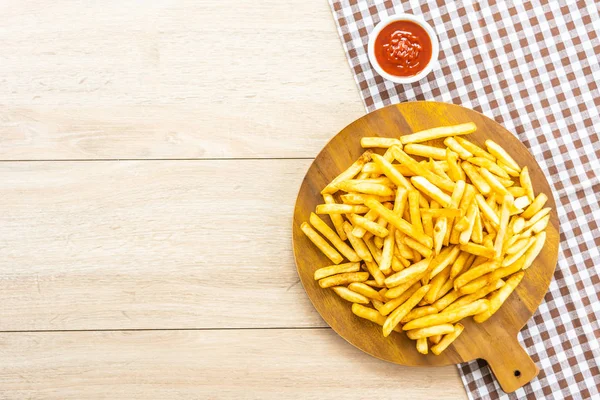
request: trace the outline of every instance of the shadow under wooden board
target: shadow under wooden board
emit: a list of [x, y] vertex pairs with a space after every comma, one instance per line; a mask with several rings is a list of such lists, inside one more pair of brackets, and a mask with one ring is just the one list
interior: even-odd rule
[[[305, 289], [314, 306], [327, 323], [343, 338], [360, 349], [378, 358], [400, 364], [412, 366], [440, 366], [465, 362], [479, 358], [487, 361], [505, 392], [511, 392], [524, 385], [537, 375], [538, 368], [518, 342], [517, 334], [538, 307], [546, 293], [557, 263], [559, 236], [559, 226], [554, 199], [549, 185], [541, 169], [522, 143], [501, 125], [479, 113], [456, 105], [433, 102], [408, 102], [387, 107], [368, 114], [352, 123], [335, 136], [318, 155], [305, 176], [298, 195], [293, 222], [293, 249], [299, 275]], [[366, 136], [397, 137], [430, 128], [470, 122], [477, 124], [477, 131], [466, 137], [482, 147], [485, 140], [492, 139], [506, 149], [521, 166], [528, 166], [535, 193], [544, 192], [548, 197], [547, 206], [552, 208], [545, 247], [532, 265], [525, 273], [524, 279], [496, 314], [480, 325], [469, 318], [462, 320], [465, 330], [454, 343], [439, 356], [431, 354], [423, 355], [416, 351], [415, 342], [407, 338], [405, 334], [393, 332], [387, 339], [382, 336], [381, 327], [358, 317], [352, 313], [350, 304], [336, 295], [332, 290], [323, 290], [313, 278], [314, 270], [332, 264], [302, 233], [300, 225], [309, 219], [310, 213], [323, 201], [320, 192], [325, 185], [354, 162], [364, 151], [360, 145], [360, 138]], [[435, 140], [426, 144], [440, 145], [443, 140]]]

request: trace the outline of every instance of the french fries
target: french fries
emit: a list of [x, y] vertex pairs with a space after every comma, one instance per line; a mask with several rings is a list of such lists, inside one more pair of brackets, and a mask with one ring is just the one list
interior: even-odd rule
[[[418, 353], [440, 355], [463, 331], [462, 319], [471, 317], [480, 324], [496, 313], [522, 279], [544, 247], [550, 218], [546, 194], [534, 192], [529, 167], [520, 165], [497, 143], [487, 139], [484, 148], [460, 136], [476, 131], [476, 124], [468, 123], [455, 126], [430, 129], [398, 138], [368, 137], [361, 138], [361, 146], [368, 149], [349, 167], [322, 189], [323, 201], [300, 227], [307, 237], [333, 264], [314, 269], [314, 278], [322, 289], [330, 288], [342, 299], [352, 303], [352, 313], [380, 325], [385, 338], [395, 331], [415, 340]], [[422, 143], [441, 138], [445, 147]], [[332, 226], [320, 216], [328, 213]]]

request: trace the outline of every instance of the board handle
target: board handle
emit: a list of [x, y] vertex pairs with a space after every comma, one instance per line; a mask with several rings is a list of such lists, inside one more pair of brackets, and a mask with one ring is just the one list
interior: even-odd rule
[[492, 371], [503, 390], [507, 393], [513, 392], [528, 383], [537, 376], [539, 369], [525, 350], [518, 341], [516, 336], [512, 336], [503, 330], [503, 334], [494, 333], [496, 334], [490, 338], [489, 346], [486, 346], [487, 352], [481, 358], [485, 359], [488, 363]]

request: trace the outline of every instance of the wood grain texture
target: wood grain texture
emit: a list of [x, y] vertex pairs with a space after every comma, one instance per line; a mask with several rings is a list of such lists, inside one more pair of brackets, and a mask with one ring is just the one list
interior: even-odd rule
[[0, 379], [0, 399], [13, 399], [171, 399], [364, 399], [366, 395], [377, 399], [422, 398], [467, 399], [455, 368], [414, 368], [398, 366], [375, 359], [349, 346], [330, 329], [213, 331], [65, 332], [0, 334], [0, 353], [4, 362]]
[[313, 157], [335, 132], [364, 113], [326, 1], [310, 0], [243, 2], [224, 0], [146, 1], [143, 5], [133, 0], [110, 0], [99, 2], [59, 0], [51, 3], [41, 0], [19, 1], [3, 1], [0, 28], [0, 87], [3, 93], [0, 111], [0, 159], [56, 159]]
[[[556, 208], [550, 188], [540, 168], [524, 146], [509, 132], [497, 123], [474, 111], [450, 104], [430, 102], [413, 102], [387, 107], [369, 114], [345, 128], [323, 149], [309, 169], [299, 193], [294, 214], [293, 232], [294, 252], [300, 277], [311, 300], [323, 318], [346, 340], [370, 354], [386, 360], [406, 365], [445, 365], [482, 358], [488, 361], [504, 390], [510, 393], [525, 384], [537, 374], [537, 368], [524, 351], [517, 340], [517, 333], [536, 310], [546, 292], [557, 262], [559, 237]], [[547, 205], [553, 208], [547, 234], [546, 245], [515, 292], [492, 318], [483, 324], [476, 324], [469, 318], [464, 321], [465, 331], [452, 346], [439, 356], [431, 354], [424, 356], [416, 352], [415, 343], [402, 334], [392, 333], [392, 340], [383, 337], [380, 328], [358, 318], [352, 314], [349, 304], [330, 291], [321, 289], [313, 279], [314, 270], [331, 263], [308, 240], [300, 230], [300, 225], [322, 200], [320, 190], [361, 155], [360, 138], [364, 136], [376, 136], [395, 137], [433, 127], [469, 122], [474, 121], [479, 129], [467, 138], [480, 145], [489, 138], [503, 146], [519, 164], [528, 166], [535, 191], [545, 193], [549, 198]], [[520, 377], [514, 376], [518, 367]], [[439, 146], [442, 140], [438, 140], [434, 143]]]
[[289, 227], [295, 195], [310, 160], [248, 160], [240, 161], [0, 162], [1, 197], [0, 232], [0, 330], [195, 328], [304, 327], [326, 326], [306, 298], [294, 267]]

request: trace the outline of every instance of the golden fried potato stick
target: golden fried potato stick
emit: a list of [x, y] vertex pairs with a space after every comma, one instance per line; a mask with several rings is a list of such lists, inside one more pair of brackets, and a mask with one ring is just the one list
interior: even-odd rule
[[459, 160], [458, 154], [457, 154], [449, 149], [446, 149], [446, 158], [448, 165], [448, 174], [450, 179], [455, 182], [461, 180], [465, 181], [466, 177], [465, 173], [460, 164], [458, 160]]
[[427, 338], [421, 338], [416, 340], [416, 348], [418, 352], [425, 355], [428, 354], [428, 345]]
[[321, 268], [316, 270], [314, 273], [314, 279], [319, 280], [333, 275], [350, 272], [356, 272], [360, 271], [360, 262], [351, 262], [349, 263], [339, 264]]
[[425, 285], [412, 294], [404, 303], [392, 311], [387, 318], [383, 326], [383, 333], [384, 337], [388, 337], [391, 332], [410, 311], [418, 304], [429, 289], [429, 285]]
[[[356, 214], [347, 214], [349, 219], [355, 227], [360, 227], [366, 231], [370, 232], [374, 235], [383, 238], [389, 235], [389, 231], [377, 223], [365, 217], [360, 216]], [[355, 232], [353, 229], [353, 235]]]
[[369, 277], [369, 272], [351, 272], [349, 273], [344, 273], [331, 276], [319, 280], [319, 285], [323, 288], [329, 288], [327, 287], [346, 285], [353, 282], [362, 282], [366, 281]]
[[429, 267], [429, 279], [433, 278], [439, 273], [452, 263], [456, 261], [460, 252], [459, 246], [450, 246], [441, 251], [440, 254], [433, 259]]
[[[376, 288], [382, 289], [380, 288], [385, 288], [385, 284], [378, 284], [377, 281], [373, 280], [366, 280], [368, 281], [363, 282], [371, 287]], [[387, 287], [386, 290], [387, 292]]]
[[493, 162], [496, 161], [495, 157], [480, 147], [476, 145], [464, 138], [456, 136], [455, 139], [461, 146], [470, 152], [476, 157], [481, 158], [485, 158]]
[[525, 240], [527, 241], [526, 245], [514, 253], [505, 257], [503, 261], [502, 262], [502, 267], [506, 267], [511, 265], [517, 261], [530, 247], [534, 245], [536, 241], [536, 237], [531, 237]]
[[500, 213], [500, 222], [498, 230], [496, 234], [494, 245], [494, 257], [498, 258], [498, 257], [502, 256], [502, 251], [507, 230], [510, 214], [510, 209], [513, 204], [513, 198], [509, 195], [504, 196], [504, 197]]
[[467, 161], [474, 165], [479, 166], [477, 167], [485, 168], [498, 177], [506, 179], [510, 179], [510, 175], [502, 168], [493, 161], [483, 157], [470, 157]]
[[461, 158], [466, 160], [473, 157], [473, 154], [463, 147], [456, 139], [452, 137], [449, 137], [444, 140], [444, 144], [450, 149], [454, 152], [458, 154]]
[[419, 282], [422, 276], [417, 276], [412, 279], [411, 280], [400, 285], [387, 290], [385, 294], [386, 299], [393, 299], [395, 300], [404, 297], [409, 290], [412, 290], [416, 283], [419, 283], [418, 287], [422, 286]]
[[488, 152], [498, 159], [500, 163], [501, 162], [505, 164], [518, 172], [522, 170], [520, 167], [512, 157], [499, 145], [488, 138], [485, 142]]
[[462, 297], [450, 304], [444, 311], [450, 311], [455, 310], [465, 305], [469, 304], [486, 296], [490, 293], [500, 288], [505, 284], [502, 279], [498, 279], [471, 294]]
[[316, 206], [316, 214], [349, 214], [353, 213], [358, 214], [364, 214], [368, 212], [369, 208], [365, 206], [359, 205], [335, 204], [321, 204]]
[[369, 304], [370, 300], [364, 296], [353, 291], [343, 286], [334, 286], [332, 288], [337, 295], [343, 299], [353, 303], [365, 304]]
[[440, 312], [445, 309], [457, 299], [461, 296], [463, 296], [457, 291], [453, 289], [452, 290], [447, 293], [447, 294], [435, 301], [432, 305], [437, 311], [438, 312]]
[[482, 245], [477, 244], [470, 242], [459, 246], [460, 250], [464, 251], [468, 253], [473, 254], [477, 256], [482, 256], [488, 258], [492, 258], [495, 256], [495, 252], [493, 248], [491, 249], [486, 247]]
[[432, 146], [417, 144], [407, 144], [403, 149], [407, 154], [419, 156], [436, 160], [446, 160], [446, 153], [444, 149]]
[[349, 168], [340, 174], [329, 183], [321, 192], [321, 194], [332, 194], [338, 191], [337, 185], [338, 183], [346, 180], [351, 179], [360, 173], [364, 165], [371, 160], [371, 156], [373, 153], [371, 150], [367, 150], [360, 156], [358, 160], [353, 163]]
[[401, 146], [402, 144], [400, 140], [395, 138], [371, 137], [361, 137], [361, 147], [366, 148], [388, 148], [392, 146], [397, 145]]
[[371, 197], [382, 203], [394, 201], [395, 196], [384, 196], [386, 197], [379, 196], [369, 195], [357, 193], [348, 193], [340, 196], [341, 199], [344, 204], [357, 205], [363, 205], [365, 200]]
[[446, 207], [450, 204], [451, 198], [448, 194], [445, 193], [427, 179], [421, 176], [415, 176], [411, 178], [412, 184], [418, 189], [425, 194], [440, 204], [444, 207]]
[[[352, 304], [352, 312], [357, 316], [361, 318], [366, 319], [377, 324], [381, 326], [385, 323], [386, 318], [382, 315], [376, 310], [357, 303]], [[397, 326], [394, 330], [398, 332], [402, 332]]]
[[411, 223], [415, 228], [421, 232], [424, 232], [419, 205], [420, 193], [416, 190], [410, 190], [408, 193], [409, 212], [411, 221]]
[[425, 294], [424, 300], [429, 304], [433, 304], [437, 300], [439, 291], [446, 281], [448, 280], [450, 272], [451, 266], [449, 265], [439, 273], [433, 277], [429, 283], [430, 288], [426, 295]]
[[486, 286], [491, 282], [492, 282], [491, 277], [493, 273], [490, 273], [473, 280], [460, 288], [459, 293], [462, 295], [466, 295], [474, 293]]
[[[382, 315], [387, 316], [395, 309], [399, 306], [407, 301], [418, 289], [422, 287], [420, 282], [415, 282], [406, 290], [401, 295], [386, 302], [379, 311]], [[388, 298], [387, 295], [389, 291], [385, 292], [385, 297]]]
[[383, 157], [373, 153], [373, 160], [385, 175], [395, 184], [399, 187], [410, 189], [410, 184], [406, 178], [388, 161]]
[[[421, 208], [421, 218], [422, 220], [424, 233], [428, 236], [433, 237], [434, 230], [433, 221], [433, 217], [429, 214], [423, 213], [423, 210], [430, 210]], [[434, 241], [434, 248], [435, 246], [435, 239]]]
[[498, 227], [500, 223], [500, 218], [493, 209], [489, 206], [482, 194], [476, 194], [475, 199], [480, 211], [487, 220], [491, 222], [494, 228]]
[[415, 340], [422, 338], [426, 338], [437, 335], [443, 335], [451, 333], [455, 330], [452, 324], [441, 324], [439, 325], [431, 326], [423, 328], [411, 330], [407, 332], [407, 335], [410, 339]]
[[[330, 218], [339, 237], [343, 240], [347, 240], [347, 236], [343, 229], [343, 224], [344, 218], [339, 214], [329, 214]], [[335, 204], [336, 202], [331, 194], [323, 194], [323, 197], [325, 204]]]
[[308, 223], [304, 222], [301, 226], [301, 229], [311, 242], [313, 242], [325, 256], [326, 256], [335, 264], [339, 264], [343, 259], [342, 255], [335, 249], [330, 245], [313, 229], [312, 229]]
[[421, 131], [413, 134], [402, 136], [400, 137], [400, 141], [404, 144], [424, 142], [431, 140], [450, 136], [465, 135], [476, 131], [477, 127], [472, 121], [467, 123], [451, 126], [439, 127]]
[[393, 146], [392, 150], [395, 158], [401, 163], [413, 171], [417, 175], [425, 179], [438, 188], [451, 192], [453, 191], [455, 183], [450, 180], [442, 178], [437, 175], [416, 161], [399, 148]]
[[510, 295], [518, 285], [521, 281], [524, 275], [524, 272], [519, 272], [509, 278], [506, 282], [504, 286], [497, 291], [492, 294], [489, 300], [490, 306], [487, 310], [474, 316], [475, 322], [480, 323], [484, 322], [488, 319], [497, 311]]
[[431, 262], [431, 258], [426, 258], [397, 273], [391, 275], [385, 279], [385, 283], [388, 288], [390, 288], [401, 285], [408, 282], [413, 281], [417, 277], [421, 276], [425, 272], [429, 266]]
[[446, 235], [447, 230], [448, 231], [448, 217], [442, 217], [437, 219], [435, 226], [433, 230], [433, 237], [435, 254], [438, 255], [441, 251]]
[[390, 196], [394, 195], [394, 190], [389, 186], [381, 183], [356, 180], [346, 180], [348, 181], [343, 181], [337, 184], [337, 187], [341, 190], [348, 192], [356, 192], [366, 194], [381, 196]]
[[354, 249], [357, 254], [362, 260], [367, 261], [373, 261], [372, 255], [362, 239], [354, 236], [352, 233], [352, 226], [346, 221], [344, 221], [343, 227], [346, 234], [351, 245]]
[[395, 227], [391, 226], [389, 231], [389, 235], [385, 237], [382, 252], [381, 259], [379, 265], [381, 271], [385, 274], [391, 273], [394, 253], [395, 243]]
[[475, 223], [476, 218], [476, 214], [478, 210], [476, 202], [471, 202], [466, 213], [466, 217], [469, 223], [466, 229], [460, 233], [459, 238], [459, 243], [463, 245], [468, 243], [470, 241]]
[[514, 206], [515, 208], [523, 210], [524, 209], [531, 204], [531, 202], [527, 196], [523, 196], [515, 198], [514, 202]]
[[519, 240], [513, 240], [511, 237], [511, 243], [508, 247], [506, 251], [507, 256], [517, 253], [523, 249], [524, 248], [528, 246], [530, 238], [522, 238], [522, 239], [517, 236], [512, 236], [517, 238]]
[[418, 252], [421, 255], [426, 258], [430, 257], [432, 255], [433, 251], [410, 237], [406, 236], [403, 237], [403, 242], [410, 248], [414, 251]]
[[500, 160], [498, 160], [497, 163], [500, 167], [504, 169], [511, 177], [519, 177], [520, 173], [521, 172], [517, 170], [512, 168], [505, 163]]
[[530, 201], [534, 201], [535, 195], [534, 196], [534, 191], [529, 173], [528, 168], [527, 166], [526, 166], [522, 168], [519, 178], [520, 183], [521, 187], [525, 189], [526, 194]]
[[490, 260], [468, 270], [457, 277], [454, 282], [454, 289], [459, 290], [463, 286], [477, 278], [478, 278], [491, 272], [500, 267], [500, 263], [496, 261]]
[[520, 216], [526, 219], [530, 219], [531, 218], [542, 209], [548, 199], [548, 198], [544, 193], [540, 193], [533, 201], [529, 206]]
[[415, 308], [406, 315], [400, 322], [404, 324], [412, 320], [428, 315], [435, 314], [438, 312], [436, 308], [432, 306], [425, 306], [421, 307]]
[[[367, 231], [363, 227], [356, 225], [352, 228], [352, 233], [355, 237], [360, 238], [365, 238], [365, 235]], [[373, 210], [369, 210], [364, 216], [364, 218], [370, 221], [374, 221], [378, 218], [378, 214], [374, 211]]]
[[421, 208], [420, 211], [422, 218], [427, 214], [428, 216], [436, 218], [445, 217], [458, 217], [462, 215], [461, 209], [456, 208], [443, 208], [433, 209]]
[[384, 297], [380, 295], [377, 291], [365, 283], [361, 282], [353, 282], [348, 285], [348, 289], [349, 289], [370, 299], [374, 299], [380, 301], [385, 301]]
[[[467, 213], [469, 206], [473, 200], [476, 193], [476, 190], [473, 185], [467, 184], [465, 186], [464, 193], [460, 199], [460, 203], [458, 207], [465, 214]], [[452, 231], [449, 238], [449, 243], [454, 244], [458, 244], [461, 230], [457, 229], [457, 224], [460, 228], [460, 220], [452, 226]], [[465, 218], [467, 225], [469, 221]], [[459, 183], [456, 184], [459, 185]]]
[[491, 189], [488, 183], [483, 178], [474, 166], [466, 161], [462, 161], [461, 165], [466, 174], [469, 178], [474, 186], [478, 189], [480, 193], [486, 195], [490, 193]]
[[444, 311], [440, 313], [426, 316], [410, 321], [401, 328], [405, 331], [407, 331], [449, 323], [454, 323], [460, 321], [460, 320], [469, 316], [485, 312], [490, 306], [489, 302], [485, 299], [481, 299], [458, 308], [452, 311]]
[[367, 199], [366, 204], [369, 208], [373, 209], [381, 216], [403, 233], [415, 239], [427, 247], [432, 248], [433, 246], [433, 240], [432, 238], [417, 230], [415, 227], [404, 220], [392, 211], [387, 209], [380, 203], [373, 199]]
[[481, 176], [488, 184], [491, 189], [492, 190], [502, 197], [509, 195], [511, 196], [505, 187], [500, 181], [500, 178], [498, 178], [487, 169], [482, 166], [479, 170]]
[[463, 324], [458, 323], [454, 325], [454, 331], [443, 336], [440, 342], [431, 348], [432, 352], [436, 355], [440, 354], [463, 332], [464, 328]]
[[328, 226], [321, 218], [314, 213], [310, 213], [309, 223], [327, 239], [331, 242], [338, 251], [350, 261], [355, 262], [360, 261], [360, 258], [353, 249], [349, 246], [337, 235], [335, 231]]
[[385, 276], [378, 266], [374, 261], [364, 261], [367, 270], [378, 284], [383, 285], [385, 284]]
[[[363, 173], [374, 174], [383, 174], [382, 170], [375, 162], [370, 162], [365, 164], [362, 170]], [[413, 176], [414, 172], [404, 166], [400, 164], [393, 164], [394, 168], [405, 177]]]
[[525, 189], [521, 187], [516, 186], [512, 186], [507, 188], [508, 192], [513, 195], [514, 198], [524, 196], [527, 194]]
[[471, 255], [472, 254], [466, 253], [468, 252], [461, 251], [455, 262], [452, 265], [450, 275], [450, 279], [454, 279], [456, 277], [464, 270], [467, 263], [467, 261]]
[[471, 240], [475, 243], [480, 244], [482, 244], [483, 240], [483, 230], [482, 221], [478, 207], [473, 203], [476, 207], [475, 219], [471, 236]]

